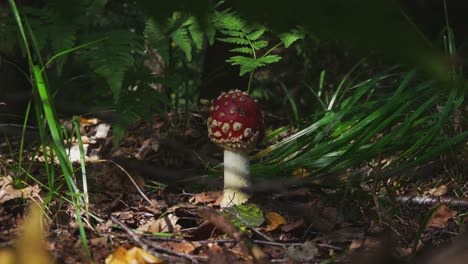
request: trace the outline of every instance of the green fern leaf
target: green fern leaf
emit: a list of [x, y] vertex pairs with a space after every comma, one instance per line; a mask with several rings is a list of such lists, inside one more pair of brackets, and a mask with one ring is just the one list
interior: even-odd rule
[[251, 48], [245, 47], [240, 47], [238, 48], [234, 48], [229, 50], [232, 52], [237, 52], [247, 54], [251, 54], [249, 55], [253, 54], [253, 52]]
[[[76, 34], [78, 27], [70, 24], [66, 25], [54, 26], [50, 27], [49, 36], [50, 41], [51, 40], [52, 51], [56, 54], [60, 52], [68, 50], [74, 47], [76, 43]], [[56, 68], [58, 76], [60, 76], [64, 65], [68, 56], [67, 55], [57, 58], [57, 66]]]
[[268, 42], [263, 40], [259, 40], [261, 41], [256, 41], [251, 43], [252, 47], [256, 50], [262, 49], [263, 48], [267, 46], [268, 44]]
[[143, 33], [145, 37], [151, 46], [155, 46], [159, 44], [164, 39], [164, 35], [160, 27], [154, 20], [150, 19], [146, 20], [146, 25]]
[[287, 48], [291, 45], [296, 41], [305, 37], [304, 36], [300, 31], [295, 30], [294, 31], [281, 34], [280, 37], [281, 41], [283, 42], [285, 47]]
[[237, 31], [241, 29], [245, 28], [245, 24], [243, 20], [233, 13], [225, 13], [221, 14], [221, 12], [217, 17], [217, 21], [215, 21], [215, 22], [217, 26], [228, 30], [232, 30]]
[[247, 39], [239, 38], [231, 38], [227, 37], [229, 38], [216, 38], [219, 40], [223, 42], [230, 43], [232, 43], [240, 45], [249, 45], [249, 41]]
[[268, 64], [278, 62], [281, 58], [280, 56], [276, 55], [268, 55], [257, 59], [260, 63], [264, 64]]
[[208, 24], [205, 29], [205, 33], [208, 39], [208, 43], [211, 45], [213, 45], [215, 38], [216, 33], [216, 29], [212, 24]]
[[219, 30], [219, 32], [225, 35], [232, 37], [238, 37], [243, 38], [245, 34], [241, 31], [237, 30]]
[[134, 59], [132, 54], [142, 52], [143, 48], [141, 44], [142, 42], [138, 35], [128, 31], [116, 30], [107, 34], [108, 39], [92, 47], [85, 55], [86, 58], [91, 68], [100, 76], [105, 79], [113, 93], [114, 103], [119, 101], [123, 77], [128, 68], [133, 65]]
[[257, 30], [256, 30], [249, 34], [248, 35], [247, 37], [252, 41], [254, 41], [258, 39], [265, 33], [266, 29], [265, 28], [261, 28]]
[[203, 47], [204, 38], [204, 34], [199, 25], [197, 21], [193, 21], [188, 27], [188, 30], [195, 45], [197, 49], [201, 50]]
[[143, 33], [145, 38], [148, 42], [149, 46], [153, 47], [157, 47], [158, 52], [164, 60], [166, 64], [168, 63], [169, 59], [169, 50], [168, 41], [167, 37], [163, 33], [159, 24], [157, 24], [154, 20], [150, 19], [146, 20], [146, 25]]
[[188, 61], [191, 61], [192, 57], [192, 47], [190, 42], [190, 38], [188, 36], [188, 30], [185, 28], [178, 28], [172, 35], [172, 39], [185, 54]]
[[250, 72], [262, 66], [279, 61], [282, 57], [275, 55], [269, 55], [267, 56], [255, 59], [250, 57], [240, 56], [234, 56], [227, 60], [227, 62], [229, 62], [233, 65], [240, 65], [240, 76], [241, 76], [246, 73]]

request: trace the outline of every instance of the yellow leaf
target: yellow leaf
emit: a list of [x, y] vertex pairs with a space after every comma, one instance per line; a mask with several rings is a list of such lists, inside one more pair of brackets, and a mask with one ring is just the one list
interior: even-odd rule
[[267, 226], [266, 231], [271, 231], [275, 230], [281, 225], [285, 224], [286, 222], [284, 218], [279, 214], [275, 212], [267, 212], [265, 215], [265, 217], [267, 221]]
[[118, 247], [114, 252], [114, 253], [108, 256], [105, 261], [105, 264], [145, 264], [162, 263], [162, 261], [138, 247], [133, 247], [127, 250], [123, 247]]

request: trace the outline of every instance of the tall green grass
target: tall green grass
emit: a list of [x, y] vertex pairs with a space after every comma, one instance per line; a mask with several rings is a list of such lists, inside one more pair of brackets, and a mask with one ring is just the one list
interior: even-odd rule
[[[310, 173], [310, 178], [319, 178], [376, 160], [381, 155], [393, 161], [381, 173], [386, 177], [400, 173], [408, 169], [436, 158], [448, 150], [458, 146], [466, 140], [468, 132], [452, 136], [444, 131], [452, 128], [454, 111], [462, 106], [464, 102], [465, 82], [453, 82], [449, 93], [436, 82], [422, 79], [415, 71], [403, 72], [400, 68], [394, 67], [358, 84], [346, 76], [328, 103], [321, 102], [324, 110], [310, 116], [302, 117], [300, 129], [297, 133], [259, 152], [255, 157], [261, 159], [252, 167], [255, 175], [289, 175], [297, 168], [307, 169]], [[321, 91], [314, 91], [316, 97]]]
[[[85, 253], [90, 257], [86, 235], [82, 219], [82, 215], [86, 204], [83, 198], [84, 194], [80, 190], [76, 184], [73, 165], [68, 156], [64, 144], [64, 140], [62, 130], [53, 106], [53, 101], [50, 95], [45, 67], [42, 58], [39, 47], [34, 35], [25, 18], [22, 18], [14, 0], [9, 0], [10, 6], [15, 19], [22, 43], [28, 62], [31, 82], [33, 87], [34, 100], [37, 120], [41, 141], [41, 146], [44, 154], [46, 171], [49, 183], [49, 198], [57, 191], [55, 167], [52, 164], [55, 157], [57, 158], [66, 183], [69, 191], [68, 194], [70, 200], [74, 206], [81, 239]], [[76, 49], [75, 48], [56, 55], [52, 59]], [[49, 135], [52, 140], [49, 140]]]

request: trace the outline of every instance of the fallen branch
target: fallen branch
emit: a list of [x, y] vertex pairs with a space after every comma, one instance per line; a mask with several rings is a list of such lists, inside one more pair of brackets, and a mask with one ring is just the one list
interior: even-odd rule
[[460, 198], [446, 197], [432, 197], [414, 196], [410, 196], [405, 195], [401, 196], [397, 196], [394, 201], [396, 201], [403, 204], [407, 204], [424, 205], [431, 206], [440, 203], [444, 203], [448, 205], [446, 206], [457, 207], [468, 208], [468, 200]]

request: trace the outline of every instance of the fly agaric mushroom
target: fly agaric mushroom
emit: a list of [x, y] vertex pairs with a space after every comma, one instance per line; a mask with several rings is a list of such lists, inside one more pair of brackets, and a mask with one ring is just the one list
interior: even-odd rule
[[207, 121], [208, 130], [208, 134], [211, 140], [220, 146], [224, 148], [224, 184], [223, 199], [220, 205], [222, 207], [241, 204], [247, 201], [251, 197], [246, 189], [250, 188], [251, 183], [250, 176], [250, 162], [248, 153], [264, 138], [264, 125], [263, 116], [259, 107], [253, 98], [246, 93], [239, 90], [232, 90], [228, 92], [222, 92], [212, 103], [210, 110], [210, 115]]

